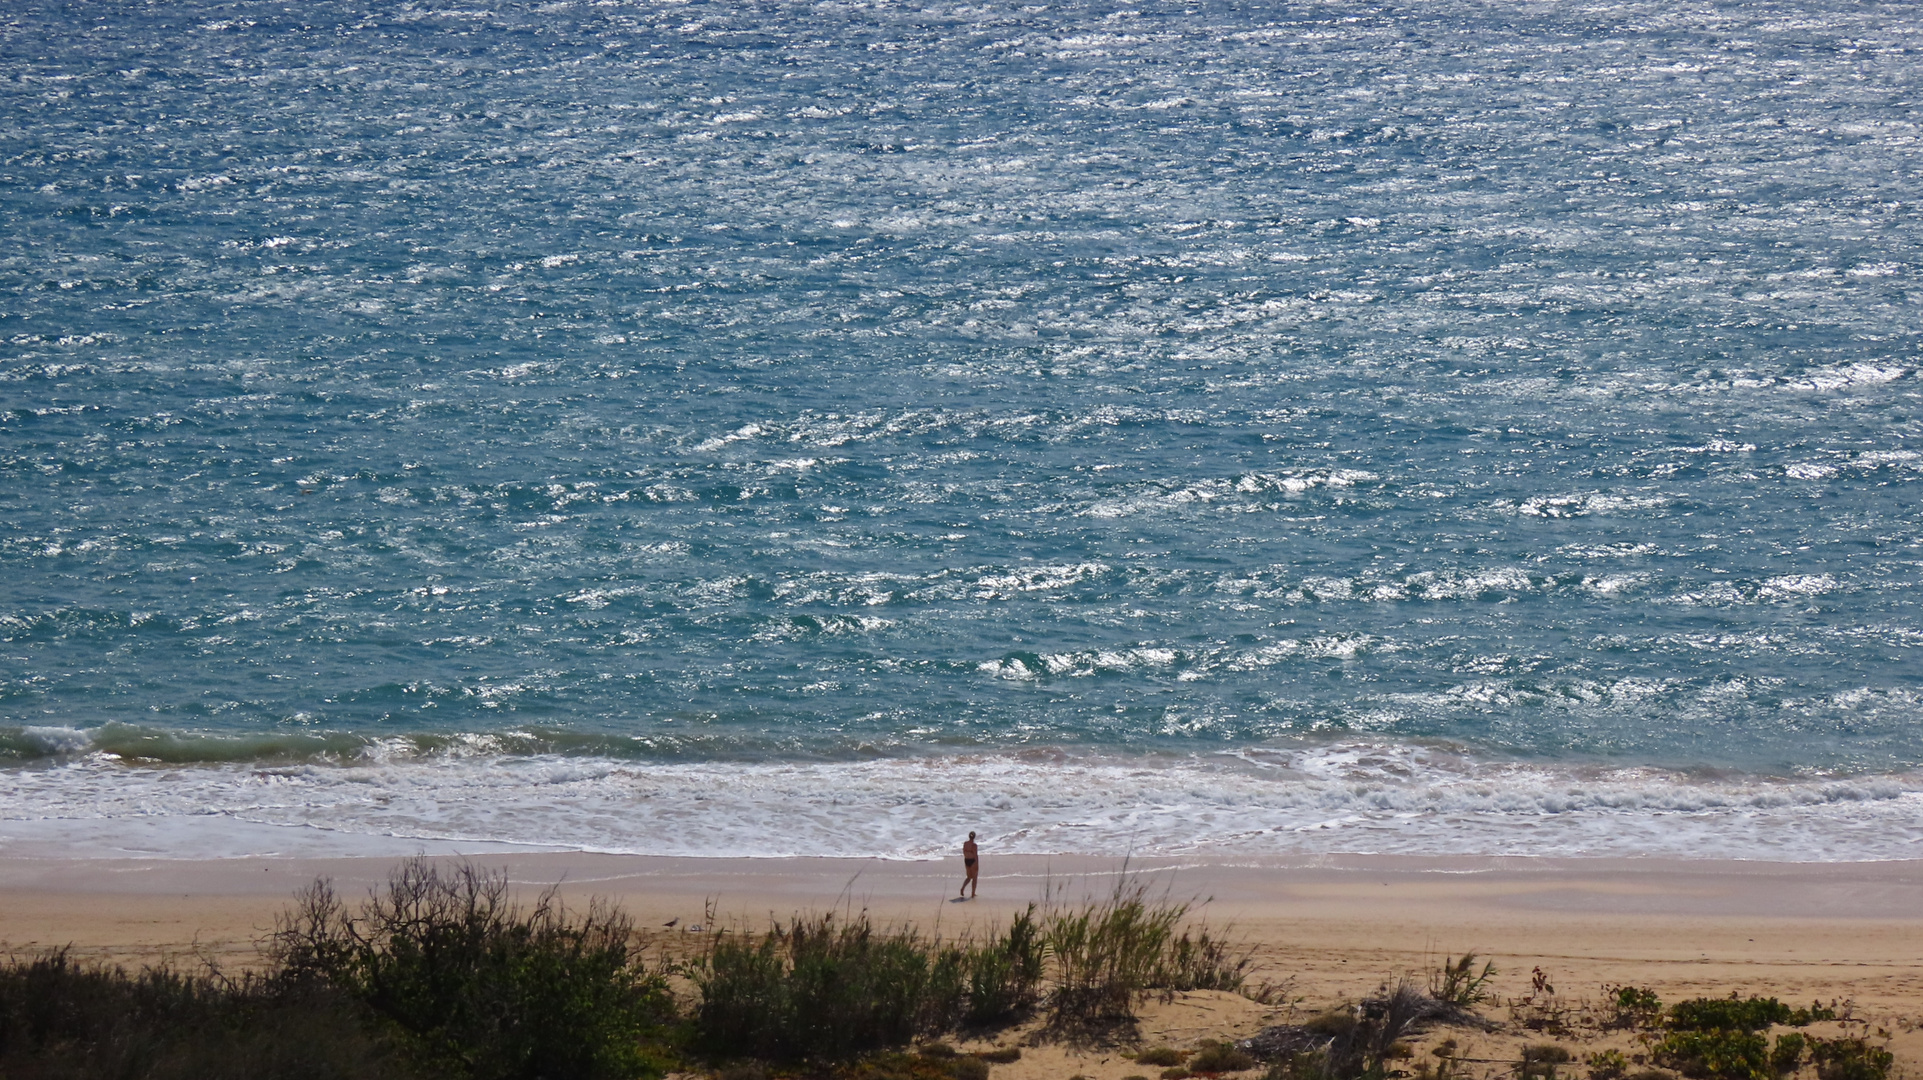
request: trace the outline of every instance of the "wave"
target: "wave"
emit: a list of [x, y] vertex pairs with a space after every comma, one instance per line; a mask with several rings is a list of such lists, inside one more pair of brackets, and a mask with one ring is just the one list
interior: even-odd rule
[[1923, 853], [1923, 774], [1781, 777], [1488, 760], [1456, 747], [1351, 739], [1319, 746], [1206, 754], [1095, 754], [1052, 748], [1010, 753], [958, 753], [852, 761], [649, 761], [551, 753], [513, 754], [452, 740], [433, 753], [363, 754], [354, 760], [142, 765], [98, 751], [13, 770], [0, 800], [0, 841], [19, 828], [112, 830], [113, 823], [191, 821], [202, 827], [305, 826], [332, 836], [378, 838], [399, 848], [431, 842], [512, 844], [652, 855], [939, 857], [960, 831], [976, 830], [1005, 853], [1258, 856], [1333, 853], [1704, 857], [1824, 862], [1911, 858]]
[[796, 737], [775, 735], [675, 733], [625, 735], [530, 726], [494, 732], [410, 732], [294, 731], [246, 732], [184, 731], [115, 722], [88, 728], [48, 726], [0, 726], [0, 762], [20, 765], [55, 764], [89, 758], [138, 765], [192, 766], [221, 764], [272, 766], [308, 764], [341, 766], [427, 762], [444, 759], [549, 757], [665, 761], [821, 757], [836, 759], [873, 755], [879, 747], [869, 739], [804, 746]]

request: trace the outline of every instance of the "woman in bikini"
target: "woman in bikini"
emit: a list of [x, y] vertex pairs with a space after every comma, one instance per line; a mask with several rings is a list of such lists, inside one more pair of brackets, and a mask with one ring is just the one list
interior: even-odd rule
[[962, 847], [965, 870], [965, 879], [960, 894], [972, 897], [978, 886], [979, 858], [975, 832], [971, 831]]

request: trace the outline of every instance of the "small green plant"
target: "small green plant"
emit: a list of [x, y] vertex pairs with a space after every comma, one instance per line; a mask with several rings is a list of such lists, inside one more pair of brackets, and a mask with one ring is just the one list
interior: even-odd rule
[[1589, 1080], [1620, 1080], [1628, 1073], [1629, 1062], [1620, 1051], [1611, 1049], [1590, 1054], [1586, 1060]]
[[1188, 1054], [1165, 1046], [1157, 1046], [1139, 1052], [1134, 1059], [1138, 1064], [1161, 1067], [1170, 1067], [1181, 1065]]
[[991, 1069], [989, 1063], [977, 1057], [971, 1056], [956, 1056], [947, 1062], [947, 1071], [952, 1080], [988, 1080]]
[[1811, 1056], [1815, 1063], [1819, 1080], [1887, 1080], [1895, 1058], [1887, 1049], [1870, 1045], [1863, 1038], [1840, 1038], [1836, 1039], [1810, 1039]]
[[1193, 1074], [1214, 1074], [1243, 1071], [1256, 1067], [1255, 1059], [1246, 1052], [1225, 1041], [1205, 1041], [1187, 1063], [1188, 1071]]
[[1186, 1069], [1179, 1067], [1171, 1067], [1163, 1070], [1159, 1075], [1160, 1080], [1185, 1080], [1191, 1075]]
[[1559, 1066], [1572, 1061], [1570, 1050], [1555, 1044], [1539, 1044], [1523, 1048], [1518, 1075], [1524, 1080], [1556, 1080]]
[[1309, 1031], [1334, 1038], [1348, 1037], [1357, 1028], [1359, 1021], [1355, 1011], [1349, 1008], [1339, 1008], [1327, 1011], [1309, 1019], [1303, 1026]]
[[1022, 1051], [1017, 1047], [1004, 1047], [991, 1050], [978, 1052], [974, 1056], [984, 1061], [999, 1064], [1011, 1063], [1021, 1059]]
[[1430, 974], [1429, 993], [1436, 1000], [1465, 1008], [1472, 1007], [1490, 997], [1486, 985], [1498, 974], [1492, 963], [1484, 963], [1479, 972], [1475, 968], [1476, 955], [1472, 951], [1462, 955], [1459, 960], [1451, 962], [1446, 959], [1440, 968]]
[[1770, 1055], [1770, 1070], [1777, 1076], [1787, 1076], [1800, 1067], [1807, 1053], [1807, 1038], [1800, 1033], [1792, 1032], [1778, 1037]]
[[1817, 1002], [1813, 1002], [1809, 1008], [1798, 1008], [1793, 1011], [1787, 1023], [1800, 1027], [1814, 1022], [1838, 1020], [1838, 1014], [1835, 1008], [1824, 1006]]
[[1652, 1055], [1659, 1064], [1675, 1069], [1693, 1080], [1771, 1080], [1774, 1074], [1770, 1067], [1768, 1044], [1763, 1035], [1750, 1031], [1724, 1028], [1712, 1030], [1673, 1030], [1653, 1047]]
[[869, 1056], [828, 1074], [836, 1080], [959, 1080], [956, 1069], [966, 1062], [986, 1073], [986, 1065], [973, 1058], [952, 1057], [946, 1058], [895, 1052], [888, 1052]]
[[1293, 1054], [1284, 1059], [1274, 1062], [1264, 1076], [1263, 1080], [1337, 1080], [1331, 1067], [1329, 1054], [1325, 1051], [1310, 1051]]
[[1667, 1026], [1673, 1031], [1760, 1031], [1773, 1025], [1791, 1022], [1794, 1015], [1791, 1009], [1774, 998], [1752, 997], [1740, 1000], [1733, 995], [1728, 998], [1702, 998], [1678, 1002], [1670, 1007]]
[[1624, 985], [1605, 986], [1614, 1015], [1604, 1026], [1618, 1028], [1633, 1029], [1653, 1027], [1662, 1014], [1662, 1004], [1657, 994], [1649, 988]]

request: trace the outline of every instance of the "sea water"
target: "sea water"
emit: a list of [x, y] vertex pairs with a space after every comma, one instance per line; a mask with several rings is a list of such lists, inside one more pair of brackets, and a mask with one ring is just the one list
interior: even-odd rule
[[1878, 859], [1923, 854], [1923, 360], [1922, 21], [1909, 3], [1803, 2], [923, 2], [86, 2], [10, 11], [0, 52], [0, 849], [187, 854], [513, 844], [690, 855], [945, 854], [972, 828], [990, 851], [1266, 855], [1362, 852]]

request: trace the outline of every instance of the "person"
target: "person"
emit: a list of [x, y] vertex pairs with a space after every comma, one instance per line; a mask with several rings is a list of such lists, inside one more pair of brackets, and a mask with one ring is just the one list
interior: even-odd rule
[[960, 895], [965, 895], [972, 898], [978, 889], [979, 867], [978, 847], [976, 841], [976, 833], [971, 831], [962, 847], [965, 871], [965, 878]]

